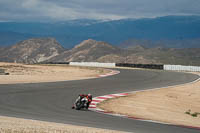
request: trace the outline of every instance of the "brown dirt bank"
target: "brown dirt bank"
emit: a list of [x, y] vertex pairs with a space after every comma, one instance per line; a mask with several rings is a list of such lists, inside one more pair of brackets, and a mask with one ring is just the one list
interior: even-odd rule
[[106, 70], [102, 68], [98, 68], [80, 67], [74, 67], [67, 65], [27, 65], [23, 64], [7, 63], [0, 62], [0, 69], [4, 69], [6, 73], [9, 73], [9, 75], [0, 75], [0, 84], [9, 84], [24, 83], [28, 83], [47, 82], [63, 81], [70, 80], [78, 80], [83, 79], [94, 78], [98, 75], [101, 74], [106, 73], [110, 70]]
[[200, 127], [200, 81], [194, 83], [172, 87], [164, 88], [157, 90], [152, 90], [141, 92], [137, 92], [126, 97], [122, 97], [108, 100], [98, 105], [98, 107], [102, 108], [105, 110], [120, 114], [124, 114], [130, 116], [147, 119], [149, 120], [153, 120], [174, 124], [192, 126]]

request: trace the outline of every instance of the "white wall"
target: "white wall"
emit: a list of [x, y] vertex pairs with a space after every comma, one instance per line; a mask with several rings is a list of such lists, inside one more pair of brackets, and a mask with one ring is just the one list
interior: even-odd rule
[[69, 65], [78, 66], [85, 66], [98, 67], [115, 67], [116, 66], [115, 63], [105, 63], [91, 62], [70, 62]]
[[188, 71], [199, 72], [200, 71], [200, 67], [196, 66], [190, 66], [176, 65], [164, 65], [164, 70], [170, 70], [183, 71]]

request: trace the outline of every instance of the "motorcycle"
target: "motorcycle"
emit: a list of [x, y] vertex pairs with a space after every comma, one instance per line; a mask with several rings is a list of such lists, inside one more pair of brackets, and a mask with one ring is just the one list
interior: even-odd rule
[[75, 104], [75, 108], [76, 110], [85, 109], [83, 108], [87, 109], [88, 107], [88, 100], [85, 96], [84, 98], [78, 100]]

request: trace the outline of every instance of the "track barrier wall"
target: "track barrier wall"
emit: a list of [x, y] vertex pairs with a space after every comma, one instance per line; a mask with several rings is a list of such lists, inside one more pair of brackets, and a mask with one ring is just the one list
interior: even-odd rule
[[98, 67], [115, 67], [116, 66], [115, 63], [106, 63], [92, 62], [70, 62], [69, 65], [78, 66], [85, 66]]
[[37, 63], [40, 64], [69, 64], [71, 62], [40, 62], [42, 63]]
[[[44, 63], [40, 63], [43, 64], [67, 64], [75, 66], [83, 66], [100, 67], [130, 67], [137, 68], [154, 69], [164, 70], [179, 71], [187, 71], [196, 72], [200, 72], [200, 67], [198, 66], [192, 66], [176, 65], [171, 65], [155, 64], [137, 64], [121, 63], [107, 63], [91, 62], [46, 62]], [[1, 74], [1, 70], [0, 68], [0, 72]]]
[[121, 67], [127, 67], [140, 68], [153, 69], [161, 69], [162, 70], [164, 68], [162, 64], [161, 65], [157, 64], [136, 64], [122, 63], [116, 63], [116, 66]]
[[181, 71], [189, 71], [196, 72], [200, 72], [200, 67], [198, 66], [190, 66], [176, 65], [164, 65], [164, 70], [168, 70]]

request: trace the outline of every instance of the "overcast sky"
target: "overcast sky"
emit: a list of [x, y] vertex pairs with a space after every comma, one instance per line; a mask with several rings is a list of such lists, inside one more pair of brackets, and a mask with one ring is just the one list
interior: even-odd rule
[[0, 0], [0, 21], [62, 21], [66, 20], [87, 18], [88, 19], [113, 19], [132, 18], [136, 18], [153, 17], [171, 15], [200, 15], [200, 0]]

